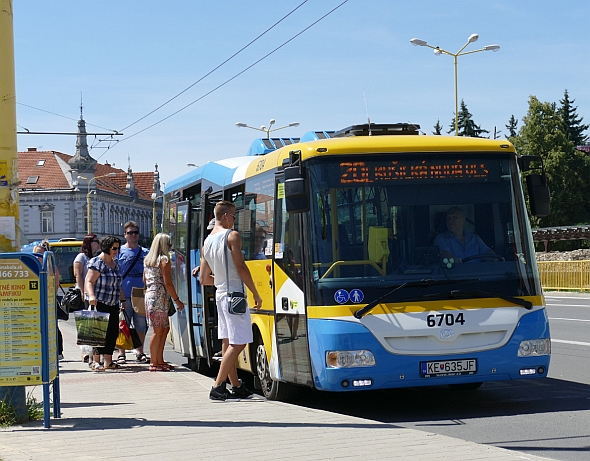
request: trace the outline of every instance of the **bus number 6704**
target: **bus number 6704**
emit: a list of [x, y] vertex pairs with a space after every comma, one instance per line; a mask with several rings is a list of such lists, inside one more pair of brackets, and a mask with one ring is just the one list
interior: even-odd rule
[[447, 326], [451, 326], [455, 324], [459, 324], [464, 325], [465, 321], [463, 313], [454, 314], [452, 313], [445, 314], [432, 314], [427, 316], [427, 323], [428, 327], [433, 327], [445, 325]]

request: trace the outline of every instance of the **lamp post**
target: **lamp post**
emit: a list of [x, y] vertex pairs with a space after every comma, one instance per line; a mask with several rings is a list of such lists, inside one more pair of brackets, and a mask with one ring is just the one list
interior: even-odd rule
[[81, 178], [87, 181], [87, 191], [88, 189], [87, 196], [87, 234], [91, 234], [92, 228], [92, 218], [91, 197], [91, 193], [90, 186], [91, 182], [104, 177], [116, 177], [116, 172], [112, 172], [107, 174], [99, 176], [95, 176], [89, 179], [81, 175], [77, 175], [75, 180], [74, 185], [77, 185], [77, 179]]
[[491, 51], [495, 52], [499, 50], [500, 46], [495, 44], [486, 46], [481, 49], [464, 52], [463, 51], [469, 44], [477, 41], [480, 35], [476, 34], [473, 34], [469, 36], [467, 43], [457, 52], [453, 53], [449, 52], [439, 47], [435, 47], [427, 43], [426, 41], [416, 38], [411, 39], [410, 42], [415, 46], [425, 46], [434, 50], [434, 54], [438, 56], [442, 54], [453, 56], [454, 60], [454, 72], [455, 94], [455, 135], [458, 136], [458, 81], [457, 60], [459, 56], [485, 51]]
[[163, 195], [159, 195], [159, 197], [155, 192], [153, 193], [152, 193], [151, 197], [153, 201], [152, 223], [153, 227], [152, 231], [153, 233], [152, 238], [156, 236], [157, 230], [156, 207], [156, 201], [161, 198], [163, 197]]
[[268, 127], [262, 126], [259, 128], [253, 127], [241, 122], [237, 122], [236, 125], [238, 127], [245, 127], [259, 131], [266, 132], [266, 139], [270, 138], [270, 133], [276, 131], [286, 128], [299, 126], [299, 122], [293, 122], [281, 127], [276, 128], [272, 129], [272, 127], [275, 123], [275, 119], [271, 119]]

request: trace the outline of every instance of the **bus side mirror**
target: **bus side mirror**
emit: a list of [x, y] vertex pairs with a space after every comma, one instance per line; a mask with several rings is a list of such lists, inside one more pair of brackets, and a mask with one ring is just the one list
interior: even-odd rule
[[535, 155], [529, 155], [527, 156], [521, 156], [517, 158], [519, 169], [523, 173], [533, 170], [541, 170], [541, 174], [530, 174], [526, 176], [526, 181], [529, 198], [529, 203], [532, 216], [545, 217], [550, 215], [550, 191], [548, 186], [542, 158]]
[[285, 181], [284, 186], [286, 210], [289, 213], [300, 213], [309, 211], [309, 203], [307, 183], [305, 175], [305, 169], [300, 166], [289, 166], [284, 169], [284, 177]]
[[538, 174], [533, 174], [526, 176], [526, 181], [529, 198], [529, 203], [532, 215], [539, 217], [545, 217], [550, 215], [550, 193], [548, 185], [547, 187], [545, 176]]

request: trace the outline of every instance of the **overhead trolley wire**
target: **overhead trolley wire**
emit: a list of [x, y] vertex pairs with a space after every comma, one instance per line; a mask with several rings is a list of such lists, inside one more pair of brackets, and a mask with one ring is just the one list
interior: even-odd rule
[[304, 0], [304, 1], [275, 23], [231, 56], [204, 75], [195, 82], [153, 110], [129, 125], [120, 130], [122, 132], [146, 118], [160, 109], [187, 91], [213, 73], [242, 52], [287, 18], [302, 6], [310, 0]]
[[349, 1], [345, 0], [344, 1], [331, 10], [295, 35], [249, 66], [195, 100], [176, 111], [164, 118], [135, 133], [120, 140], [118, 143], [128, 140], [148, 130], [170, 118], [191, 106], [224, 86], [267, 58], [305, 32], [331, 14]]

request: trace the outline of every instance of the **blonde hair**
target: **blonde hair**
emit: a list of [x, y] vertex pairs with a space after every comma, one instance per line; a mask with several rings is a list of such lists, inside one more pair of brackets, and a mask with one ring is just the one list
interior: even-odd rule
[[170, 235], [165, 233], [158, 233], [154, 238], [149, 252], [144, 261], [144, 266], [157, 267], [159, 264], [161, 256], [167, 256], [171, 248], [170, 244], [171, 242]]

